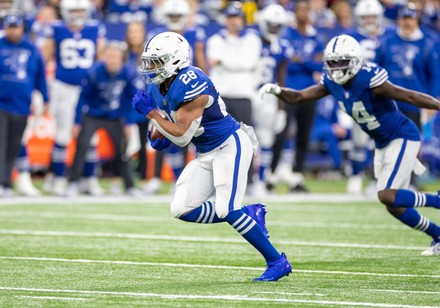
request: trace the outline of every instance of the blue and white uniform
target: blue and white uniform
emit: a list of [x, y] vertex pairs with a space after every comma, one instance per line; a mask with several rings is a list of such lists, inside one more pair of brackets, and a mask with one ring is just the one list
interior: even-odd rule
[[[197, 157], [187, 165], [176, 183], [176, 192], [171, 206], [172, 216], [179, 217], [189, 211], [198, 207], [215, 194], [217, 217], [225, 218], [229, 212], [240, 208], [244, 197], [247, 180], [247, 173], [257, 141], [253, 132], [252, 128], [241, 125], [230, 115], [226, 111], [224, 103], [212, 82], [205, 73], [192, 65], [181, 70], [173, 81], [167, 93], [163, 95], [157, 85], [152, 88], [151, 97], [166, 118], [171, 121], [175, 122], [178, 109], [184, 104], [189, 103], [200, 95], [208, 95], [209, 99], [202, 116], [200, 125], [191, 141], [197, 149]], [[214, 220], [214, 214], [210, 217]]]
[[374, 140], [376, 148], [374, 162], [375, 175], [378, 181], [377, 186], [378, 191], [388, 188], [396, 189], [408, 187], [412, 170], [417, 171], [419, 167], [417, 159], [417, 155], [420, 145], [420, 134], [415, 124], [400, 112], [394, 100], [382, 97], [377, 97], [373, 94], [372, 89], [381, 85], [388, 80], [388, 74], [386, 70], [374, 63], [369, 62], [363, 66], [350, 85], [345, 87], [330, 80], [325, 73], [322, 77], [321, 82], [325, 87], [338, 102], [341, 109], [351, 116], [362, 129], [366, 133]]
[[86, 76], [87, 71], [94, 65], [97, 55], [97, 48], [98, 40], [104, 37], [105, 33], [105, 29], [96, 21], [88, 21], [80, 31], [76, 32], [71, 31], [65, 22], [56, 22], [48, 31], [47, 37], [53, 40], [55, 45], [55, 59], [56, 63], [55, 78], [52, 83], [51, 88], [51, 112], [54, 116], [56, 122], [57, 128], [55, 136], [55, 142], [60, 145], [66, 145], [70, 142], [76, 107], [81, 89], [81, 82]]
[[376, 57], [376, 51], [380, 44], [380, 40], [385, 37], [391, 34], [396, 29], [389, 27], [385, 27], [379, 35], [375, 37], [371, 36], [367, 33], [361, 29], [357, 29], [353, 32], [348, 34], [357, 40], [361, 46], [364, 52], [363, 56], [366, 61], [374, 61]]
[[[283, 123], [279, 123], [280, 118], [278, 112], [278, 98], [272, 95], [265, 95], [262, 97], [258, 95], [253, 99], [253, 112], [255, 127], [255, 131], [258, 137], [261, 146], [269, 148], [273, 146], [275, 134], [279, 132], [284, 128]], [[259, 62], [258, 72], [259, 82], [259, 87], [266, 83], [277, 83], [281, 81], [277, 79], [277, 74], [283, 61], [286, 65], [293, 54], [293, 51], [288, 41], [284, 39], [280, 39], [272, 43], [263, 40], [261, 58]]]

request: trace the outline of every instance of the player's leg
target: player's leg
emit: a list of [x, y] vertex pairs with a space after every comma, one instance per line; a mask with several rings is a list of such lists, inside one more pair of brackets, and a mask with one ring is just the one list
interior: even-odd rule
[[348, 158], [350, 161], [352, 169], [352, 172], [348, 179], [347, 186], [347, 193], [358, 194], [362, 193], [363, 187], [363, 171], [365, 168], [365, 164], [367, 156], [367, 150], [365, 146], [367, 143], [369, 138], [367, 134], [363, 132], [359, 125], [355, 123], [353, 123], [351, 138], [353, 145], [352, 149], [348, 152]]
[[104, 192], [101, 186], [100, 186], [98, 178], [96, 174], [96, 169], [99, 162], [99, 157], [97, 147], [99, 141], [99, 137], [96, 132], [92, 137], [86, 151], [86, 153], [82, 175], [82, 179], [80, 181], [80, 191], [87, 194], [95, 196], [101, 196]]
[[308, 149], [309, 138], [311, 130], [312, 129], [315, 115], [316, 102], [312, 103], [295, 106], [296, 110], [297, 133], [296, 136], [295, 159], [295, 163], [292, 170], [294, 175], [300, 179], [300, 180], [296, 186], [291, 187], [291, 191], [296, 192], [308, 192], [308, 190], [305, 186], [303, 172], [304, 174], [304, 168], [306, 156]]
[[104, 127], [106, 128], [114, 145], [115, 151], [115, 160], [117, 165], [119, 165], [120, 174], [124, 182], [125, 189], [127, 194], [133, 196], [139, 196], [139, 192], [135, 188], [133, 171], [131, 164], [131, 159], [127, 152], [127, 148], [128, 142], [124, 130], [124, 126], [121, 121], [107, 121], [103, 120], [106, 122]]
[[79, 183], [84, 165], [85, 158], [87, 153], [88, 146], [92, 137], [100, 125], [98, 120], [91, 118], [86, 115], [84, 115], [80, 132], [77, 139], [77, 143], [74, 157], [69, 177], [69, 185], [66, 192], [67, 196], [76, 196], [79, 192]]
[[166, 151], [156, 151], [155, 153], [154, 168], [154, 174], [153, 176], [142, 188], [145, 193], [149, 195], [152, 194], [157, 194], [160, 190], [162, 186], [161, 174]]
[[21, 143], [23, 135], [27, 122], [27, 116], [23, 116], [19, 115], [9, 114], [8, 117], [8, 131], [7, 138], [1, 141], [7, 144], [6, 157], [5, 174], [6, 176], [3, 183], [4, 188], [8, 191], [12, 191], [12, 172], [16, 158], [17, 157], [21, 147]]
[[253, 111], [255, 127], [255, 134], [257, 135], [259, 143], [258, 160], [258, 179], [254, 184], [253, 195], [264, 195], [267, 193], [266, 186], [266, 173], [268, 173], [273, 157], [273, 150], [272, 148], [275, 141], [275, 135], [283, 130], [286, 122], [286, 116], [284, 111], [280, 112], [278, 109], [278, 100], [276, 96], [270, 95], [266, 95], [262, 98], [258, 97], [253, 101], [254, 105]]
[[167, 159], [172, 169], [175, 179], [179, 178], [185, 166], [185, 161], [186, 157], [185, 153], [182, 148], [176, 145], [172, 144], [171, 145], [167, 150]]
[[215, 210], [218, 217], [224, 219], [252, 245], [261, 253], [267, 262], [268, 268], [264, 274], [255, 280], [262, 280], [273, 281], [277, 280], [291, 272], [291, 267], [284, 254], [280, 254], [268, 239], [265, 230], [256, 220], [249, 216], [250, 210], [243, 210], [241, 206], [245, 193], [247, 181], [247, 169], [249, 168], [253, 154], [253, 148], [250, 136], [244, 130], [239, 129], [222, 145], [222, 149], [217, 152], [213, 162], [214, 185], [216, 190], [216, 203]]
[[392, 141], [385, 149], [376, 150], [375, 155], [375, 173], [378, 181], [377, 186], [379, 199], [385, 205], [390, 213], [402, 222], [410, 227], [425, 233], [433, 238], [432, 254], [440, 254], [440, 227], [425, 217], [419, 214], [415, 208], [423, 206], [440, 208], [440, 196], [429, 194], [411, 191], [408, 188], [413, 170], [417, 170], [418, 164], [417, 156], [420, 146], [420, 142], [400, 139]]
[[53, 79], [51, 87], [51, 96], [50, 109], [55, 121], [55, 128], [54, 147], [52, 152], [51, 165], [51, 169], [54, 174], [54, 180], [51, 191], [56, 195], [64, 195], [66, 187], [66, 169], [67, 147], [72, 138], [72, 132], [74, 123], [75, 111], [80, 91], [80, 87], [69, 85]]

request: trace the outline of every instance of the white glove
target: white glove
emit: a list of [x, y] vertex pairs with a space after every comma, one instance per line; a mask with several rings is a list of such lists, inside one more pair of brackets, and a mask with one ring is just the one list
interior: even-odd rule
[[281, 93], [281, 87], [276, 84], [269, 83], [265, 83], [259, 90], [259, 95], [262, 100], [265, 94], [270, 94], [277, 95]]

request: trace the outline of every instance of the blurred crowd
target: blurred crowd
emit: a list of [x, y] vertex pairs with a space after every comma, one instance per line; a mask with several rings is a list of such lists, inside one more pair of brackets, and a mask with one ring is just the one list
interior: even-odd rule
[[[131, 99], [138, 89], [147, 88], [138, 71], [145, 42], [157, 33], [170, 30], [182, 34], [192, 46], [193, 65], [206, 72], [216, 84], [228, 110], [238, 121], [254, 126], [260, 143], [258, 153], [249, 172], [248, 194], [259, 196], [273, 192], [280, 183], [286, 185], [291, 192], [308, 193], [307, 175], [333, 179], [347, 178], [347, 192], [357, 194], [364, 193], [366, 177], [374, 183], [372, 172], [372, 142], [343, 111], [331, 96], [311, 104], [288, 106], [273, 97], [262, 99], [257, 96], [259, 86], [270, 81], [296, 89], [303, 89], [320, 81], [322, 70], [321, 56], [324, 47], [331, 38], [340, 34], [348, 34], [356, 38], [364, 49], [364, 58], [386, 68], [393, 83], [440, 98], [440, 0], [359, 0], [309, 0], [250, 1], [191, 0], [0, 0], [0, 149], [0, 197], [18, 194], [36, 196], [45, 193], [60, 196], [75, 196], [79, 194], [101, 195], [107, 193], [140, 196], [160, 193], [163, 180], [177, 179], [194, 150], [191, 145], [183, 149], [171, 146], [167, 151], [154, 152], [147, 144], [148, 121], [136, 114], [131, 107]], [[417, 124], [424, 137], [420, 159], [428, 167], [429, 176], [440, 177], [440, 113], [422, 110], [404, 103], [397, 102], [400, 109]], [[44, 166], [33, 164], [28, 139], [36, 118], [52, 122], [50, 162]], [[104, 159], [97, 149], [103, 138], [96, 132], [103, 127], [110, 138], [111, 156]], [[41, 191], [33, 183], [36, 172], [45, 174]], [[75, 140], [73, 159], [67, 163], [68, 146]], [[109, 177], [110, 186], [104, 190], [101, 186], [103, 177]], [[164, 168], [170, 169], [169, 175], [164, 178]], [[411, 184], [417, 187], [418, 181], [415, 177]], [[37, 68], [42, 64], [44, 73]]]

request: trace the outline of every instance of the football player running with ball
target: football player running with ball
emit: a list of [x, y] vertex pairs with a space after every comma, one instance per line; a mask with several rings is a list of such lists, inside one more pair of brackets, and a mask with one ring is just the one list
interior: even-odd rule
[[270, 93], [275, 95], [287, 103], [292, 105], [309, 101], [315, 101], [330, 94], [339, 102], [340, 108], [353, 118], [360, 126], [375, 142], [374, 170], [377, 181], [377, 191], [379, 200], [385, 205], [389, 213], [408, 226], [423, 232], [432, 237], [432, 245], [421, 253], [425, 256], [440, 255], [440, 227], [418, 213], [416, 207], [429, 207], [440, 208], [440, 196], [416, 192], [408, 190], [412, 171], [418, 174], [423, 173], [425, 167], [416, 159], [420, 146], [420, 134], [415, 124], [399, 111], [394, 100], [407, 102], [421, 108], [440, 110], [440, 102], [431, 96], [394, 85], [388, 81], [388, 74], [386, 70], [374, 63], [368, 62], [364, 63], [361, 46], [353, 37], [346, 35], [341, 35], [333, 38], [327, 45], [324, 51], [324, 71], [320, 83], [300, 91], [286, 88], [282, 88], [275, 84], [265, 84], [260, 89], [260, 94]]
[[227, 112], [223, 101], [213, 83], [203, 71], [191, 65], [189, 44], [182, 35], [172, 32], [163, 32], [153, 37], [147, 42], [141, 58], [142, 62], [141, 69], [147, 84], [153, 84], [150, 91], [139, 91], [133, 99], [133, 107], [140, 113], [146, 116], [165, 138], [152, 138], [150, 132], [148, 136], [153, 147], [158, 150], [163, 150], [172, 143], [182, 147], [192, 142], [197, 150], [197, 157], [187, 165], [177, 181], [173, 200], [171, 204], [171, 212], [174, 217], [184, 221], [203, 224], [227, 222], [263, 255], [267, 263], [267, 270], [253, 281], [276, 281], [290, 273], [292, 269], [284, 253], [279, 253], [268, 239], [268, 232], [265, 225], [266, 207], [260, 203], [241, 207], [246, 187], [248, 170], [253, 155], [257, 148], [257, 141], [252, 128], [239, 123]]

